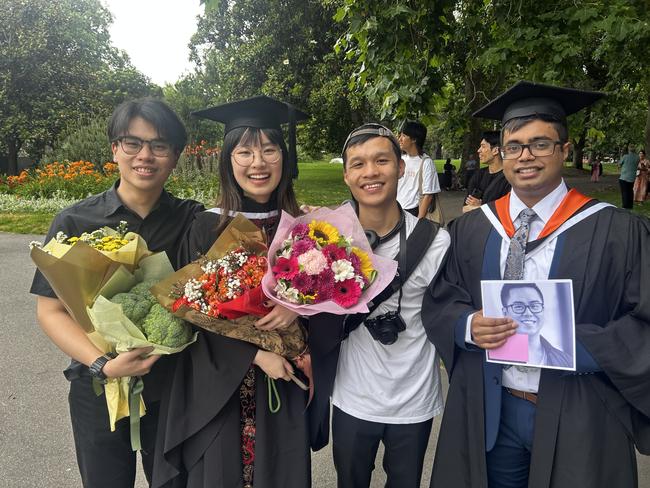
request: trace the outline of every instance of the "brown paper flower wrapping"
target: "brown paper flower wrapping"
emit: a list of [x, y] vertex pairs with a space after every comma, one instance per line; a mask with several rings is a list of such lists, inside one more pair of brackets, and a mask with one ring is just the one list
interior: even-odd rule
[[[298, 319], [286, 328], [279, 330], [265, 331], [257, 329], [253, 325], [259, 318], [251, 315], [232, 320], [223, 319], [206, 315], [190, 307], [182, 306], [173, 314], [210, 332], [251, 343], [262, 349], [273, 352], [292, 359], [305, 351], [306, 345], [306, 334]], [[267, 249], [265, 233], [241, 214], [237, 214], [204, 256], [210, 259], [217, 259], [240, 246], [256, 253], [266, 255]], [[154, 286], [151, 290], [153, 294], [164, 307], [171, 311], [175, 300], [171, 295], [173, 290], [187, 282], [191, 278], [196, 278], [204, 273], [198, 263], [194, 262], [182, 268]]]

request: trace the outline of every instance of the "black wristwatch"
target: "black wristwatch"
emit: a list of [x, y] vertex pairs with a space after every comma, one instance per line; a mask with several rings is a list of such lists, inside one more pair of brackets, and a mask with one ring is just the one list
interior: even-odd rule
[[103, 372], [103, 369], [107, 362], [113, 358], [112, 355], [107, 354], [97, 358], [89, 367], [89, 372], [92, 377], [96, 379], [100, 382], [104, 383], [108, 380], [106, 376]]

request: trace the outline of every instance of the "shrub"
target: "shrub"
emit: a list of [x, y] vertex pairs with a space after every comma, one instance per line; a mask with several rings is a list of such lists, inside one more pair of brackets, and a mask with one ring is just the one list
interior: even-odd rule
[[77, 161], [82, 160], [92, 162], [98, 169], [105, 161], [111, 161], [113, 157], [106, 130], [107, 124], [107, 120], [102, 117], [88, 120], [80, 119], [70, 124], [64, 132], [54, 144], [54, 149], [48, 153], [46, 153], [42, 159], [43, 164], [59, 161]]

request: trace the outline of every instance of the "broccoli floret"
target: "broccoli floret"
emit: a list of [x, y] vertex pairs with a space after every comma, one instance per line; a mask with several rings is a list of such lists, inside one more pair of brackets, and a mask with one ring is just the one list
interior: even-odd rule
[[191, 328], [185, 324], [182, 320], [174, 316], [158, 303], [156, 303], [151, 308], [143, 323], [143, 327], [144, 333], [149, 341], [155, 344], [171, 347], [178, 347], [188, 342], [191, 338]]
[[134, 286], [130, 291], [131, 294], [137, 295], [141, 297], [150, 303], [150, 306], [152, 306], [157, 303], [158, 303], [155, 297], [151, 293], [148, 289], [157, 283], [157, 280], [148, 280], [140, 283]]
[[140, 328], [141, 324], [151, 309], [151, 304], [148, 300], [144, 300], [141, 296], [130, 293], [118, 293], [111, 298], [111, 302], [121, 305], [123, 313], [137, 326]]

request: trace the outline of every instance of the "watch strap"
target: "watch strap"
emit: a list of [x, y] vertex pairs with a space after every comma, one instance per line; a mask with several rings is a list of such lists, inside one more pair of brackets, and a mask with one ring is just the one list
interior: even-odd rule
[[103, 372], [103, 368], [106, 364], [112, 357], [108, 355], [103, 355], [97, 358], [89, 367], [89, 372], [92, 377], [100, 381], [105, 381], [107, 378]]

